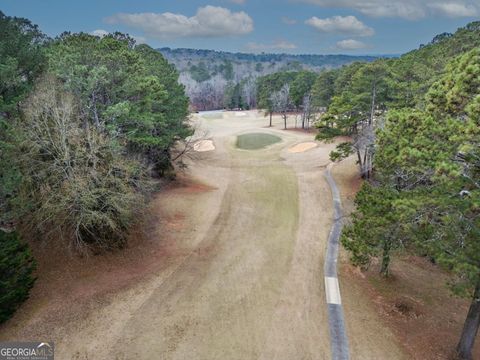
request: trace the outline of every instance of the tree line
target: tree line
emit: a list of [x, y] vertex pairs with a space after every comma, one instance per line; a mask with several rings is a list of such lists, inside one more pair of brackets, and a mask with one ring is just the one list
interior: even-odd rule
[[406, 252], [428, 257], [432, 261], [452, 274], [450, 286], [453, 292], [471, 298], [471, 304], [457, 348], [457, 354], [462, 359], [472, 359], [472, 350], [480, 322], [480, 49], [480, 22], [474, 22], [452, 34], [441, 34], [430, 43], [397, 59], [380, 59], [371, 63], [356, 63], [338, 70], [321, 73], [316, 81], [323, 84], [312, 101], [321, 101], [328, 110], [317, 119], [318, 139], [329, 140], [339, 136], [348, 136], [351, 140], [340, 144], [330, 155], [332, 160], [339, 161], [351, 155], [355, 155], [361, 176], [366, 180], [355, 199], [356, 209], [342, 235], [342, 243], [350, 251], [354, 265], [369, 267], [373, 258], [381, 259], [380, 272], [388, 277], [391, 257]]
[[176, 62], [174, 59], [181, 59], [185, 58], [192, 59], [201, 59], [204, 61], [230, 61], [234, 62], [245, 61], [256, 63], [264, 63], [281, 62], [285, 63], [292, 62], [298, 62], [304, 64], [321, 67], [332, 67], [341, 66], [356, 61], [371, 61], [375, 60], [375, 56], [328, 55], [324, 55], [306, 54], [302, 55], [275, 53], [262, 53], [258, 54], [252, 53], [235, 53], [220, 51], [201, 49], [178, 48], [174, 49], [165, 47], [158, 49], [164, 56]]
[[[287, 121], [289, 114], [293, 114], [295, 118], [295, 127], [299, 126], [303, 129], [309, 129], [311, 125], [315, 122], [316, 117], [322, 110], [325, 104], [321, 100], [319, 94], [322, 85], [319, 80], [323, 75], [319, 75], [315, 72], [303, 70], [304, 71], [287, 71], [279, 72], [261, 77], [257, 79], [257, 97], [258, 107], [264, 110], [269, 117], [269, 126], [272, 126], [272, 116], [275, 112], [281, 114], [285, 130], [287, 127]], [[300, 119], [299, 124], [297, 124], [297, 115], [300, 115]]]
[[[327, 68], [336, 68], [357, 61], [373, 61], [377, 57], [367, 56], [321, 55], [258, 54], [229, 53], [225, 52], [208, 50], [160, 48], [159, 51], [171, 62], [175, 65], [180, 74], [180, 82], [186, 86], [186, 92], [189, 97], [192, 108], [199, 111], [206, 110], [229, 109], [238, 108], [249, 109], [257, 107], [256, 94], [252, 86], [259, 77], [279, 72], [294, 71], [298, 72], [306, 70], [317, 73]], [[242, 95], [241, 102], [238, 102], [238, 94]], [[232, 91], [238, 92], [232, 96]]]
[[34, 263], [25, 241], [48, 241], [54, 246], [62, 246], [82, 252], [106, 250], [125, 246], [129, 230], [145, 207], [158, 179], [172, 174], [177, 145], [193, 133], [188, 122], [188, 100], [176, 70], [159, 52], [146, 45], [138, 45], [127, 35], [119, 33], [98, 37], [83, 33], [65, 33], [54, 39], [49, 38], [27, 19], [10, 17], [0, 12], [0, 287], [0, 321], [6, 320], [26, 297], [33, 282]]

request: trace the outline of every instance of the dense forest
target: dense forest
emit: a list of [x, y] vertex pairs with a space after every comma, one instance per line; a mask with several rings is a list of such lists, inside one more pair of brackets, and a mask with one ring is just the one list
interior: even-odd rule
[[175, 145], [193, 133], [188, 124], [188, 99], [178, 81], [178, 73], [159, 52], [146, 45], [136, 45], [133, 39], [120, 33], [99, 37], [83, 33], [75, 34], [65, 33], [54, 39], [46, 37], [38, 27], [26, 19], [9, 17], [0, 12], [0, 271], [1, 275], [0, 322], [6, 320], [26, 297], [33, 283], [32, 272], [35, 265], [27, 246], [21, 239], [42, 240], [78, 252], [95, 252], [125, 246], [128, 231], [148, 202], [149, 194], [154, 191], [159, 178], [171, 174]]
[[[279, 72], [292, 71], [306, 71], [319, 72], [323, 70], [337, 68], [355, 62], [370, 62], [377, 58], [372, 56], [322, 55], [258, 54], [236, 53], [208, 50], [160, 48], [159, 50], [168, 61], [175, 65], [180, 74], [180, 80], [185, 86], [192, 105], [196, 110], [207, 110], [227, 108], [251, 108], [256, 107], [255, 81], [259, 77]], [[238, 104], [239, 95], [243, 98], [242, 103]]]

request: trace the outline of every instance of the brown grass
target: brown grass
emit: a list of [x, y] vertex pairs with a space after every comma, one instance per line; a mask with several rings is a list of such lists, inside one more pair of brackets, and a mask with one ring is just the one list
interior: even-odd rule
[[[177, 181], [171, 183], [164, 188], [160, 199], [152, 201], [150, 215], [133, 229], [126, 249], [95, 255], [81, 257], [74, 253], [64, 256], [68, 249], [62, 246], [56, 247], [51, 243], [48, 247], [41, 243], [33, 241], [30, 242], [33, 254], [38, 263], [36, 274], [38, 278], [28, 300], [11, 320], [0, 326], [0, 333], [3, 338], [20, 339], [31, 339], [32, 334], [43, 333], [42, 329], [54, 328], [56, 323], [64, 323], [71, 315], [71, 309], [76, 308], [79, 315], [81, 307], [90, 307], [92, 302], [104, 301], [106, 296], [117, 292], [159, 271], [166, 266], [176, 257], [185, 255], [185, 251], [176, 246], [175, 236], [185, 228], [186, 220], [185, 215], [179, 212], [171, 214], [164, 212], [162, 205], [171, 196], [198, 194], [213, 190], [211, 187], [180, 176]], [[29, 322], [32, 317], [36, 319], [34, 323]]]

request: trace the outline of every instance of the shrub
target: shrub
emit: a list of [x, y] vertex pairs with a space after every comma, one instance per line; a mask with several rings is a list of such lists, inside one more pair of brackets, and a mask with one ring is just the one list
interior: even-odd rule
[[33, 285], [35, 280], [32, 274], [35, 267], [35, 263], [30, 253], [28, 246], [20, 241], [16, 233], [7, 233], [0, 230], [0, 324], [10, 318], [17, 308], [28, 298], [29, 292]]
[[140, 161], [130, 158], [125, 152], [125, 147], [120, 140], [85, 124], [74, 97], [63, 89], [60, 83], [52, 77], [46, 76], [41, 80], [23, 106], [24, 117], [18, 127], [20, 133], [18, 161], [22, 174], [18, 203], [21, 207], [20, 212], [24, 224], [22, 228], [29, 236], [58, 241], [63, 239], [77, 250], [85, 251], [89, 248], [111, 249], [125, 244], [129, 228], [135, 220], [144, 205], [144, 195], [148, 187], [147, 170]]

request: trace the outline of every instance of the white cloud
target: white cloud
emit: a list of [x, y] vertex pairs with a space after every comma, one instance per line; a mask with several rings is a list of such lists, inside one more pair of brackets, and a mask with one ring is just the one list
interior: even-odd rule
[[250, 51], [257, 52], [281, 50], [279, 51], [292, 50], [297, 48], [297, 46], [296, 45], [290, 42], [283, 40], [279, 40], [275, 42], [270, 44], [264, 44], [253, 42], [251, 42], [247, 43], [246, 48]]
[[289, 25], [293, 25], [297, 23], [297, 20], [289, 18], [285, 16], [281, 18], [281, 20], [284, 24]]
[[420, 18], [425, 16], [423, 6], [418, 6], [417, 1], [419, 4], [422, 0], [405, 0], [401, 1], [383, 0], [299, 0], [297, 1], [310, 3], [324, 7], [333, 8], [348, 8], [356, 10], [366, 15], [376, 17], [400, 17], [410, 19]]
[[339, 41], [335, 44], [337, 48], [343, 50], [352, 50], [365, 49], [370, 48], [370, 46], [360, 41], [352, 39], [348, 39], [346, 40]]
[[473, 5], [469, 5], [458, 3], [435, 3], [433, 4], [429, 4], [429, 7], [435, 12], [442, 15], [449, 17], [472, 17], [477, 15], [478, 13], [477, 9]]
[[334, 16], [334, 17], [322, 19], [315, 17], [308, 19], [305, 23], [313, 27], [317, 30], [325, 33], [348, 34], [356, 36], [371, 36], [375, 33], [373, 29], [367, 26], [356, 18], [355, 16]]
[[89, 34], [100, 37], [103, 37], [109, 34], [109, 32], [105, 30], [102, 29], [98, 29], [93, 31]]
[[134, 28], [143, 30], [147, 36], [160, 39], [186, 37], [217, 37], [248, 34], [253, 31], [254, 26], [252, 18], [246, 12], [233, 12], [226, 8], [211, 6], [210, 5], [199, 8], [194, 16], [190, 17], [181, 14], [165, 13], [142, 13], [130, 14], [122, 13], [114, 15], [105, 19], [108, 24], [122, 24]]
[[[100, 37], [103, 37], [109, 34], [109, 32], [105, 30], [101, 29], [98, 29], [91, 32], [89, 33], [92, 35]], [[145, 44], [147, 40], [145, 37], [128, 34], [129, 36], [135, 40], [137, 44]]]
[[410, 20], [416, 20], [431, 15], [435, 15], [439, 14], [452, 17], [475, 16], [478, 12], [478, 0], [469, 0], [465, 1], [459, 0], [404, 0], [400, 1], [390, 0], [293, 0], [295, 1], [308, 3], [330, 8], [347, 8], [356, 10], [367, 16], [378, 17], [398, 17]]

